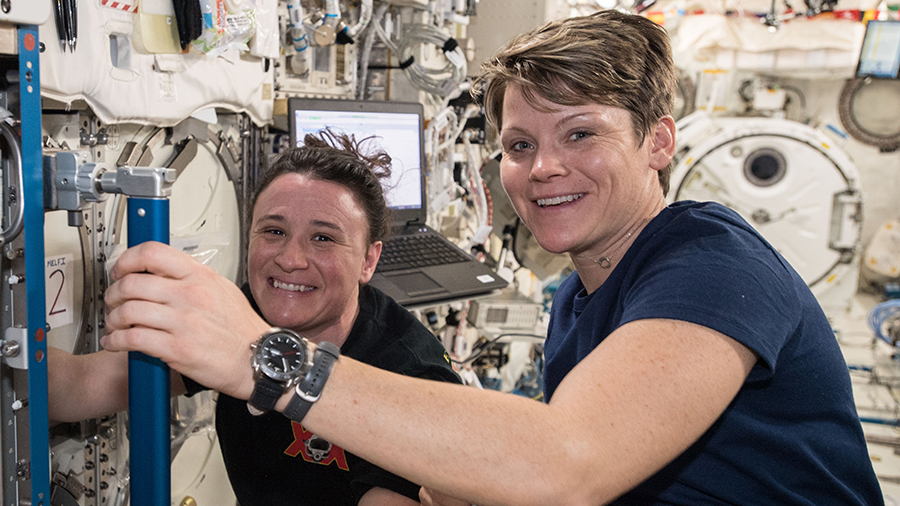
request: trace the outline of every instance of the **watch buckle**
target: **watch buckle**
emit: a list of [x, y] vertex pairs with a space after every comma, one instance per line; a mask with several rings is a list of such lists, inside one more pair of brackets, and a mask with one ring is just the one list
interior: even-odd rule
[[315, 403], [319, 399], [321, 394], [313, 396], [302, 390], [301, 391], [300, 385], [296, 385], [298, 386], [294, 389], [297, 396], [303, 401], [311, 403]]

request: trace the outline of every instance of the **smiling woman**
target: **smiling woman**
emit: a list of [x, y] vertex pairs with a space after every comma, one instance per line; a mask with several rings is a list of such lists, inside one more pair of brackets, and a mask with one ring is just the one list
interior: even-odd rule
[[[510, 42], [492, 58], [480, 76], [489, 115], [501, 133], [504, 155], [501, 170], [504, 186], [520, 216], [544, 248], [573, 255], [578, 271], [561, 283], [554, 297], [544, 356], [545, 405], [527, 398], [387, 373], [347, 356], [357, 328], [373, 322], [383, 334], [403, 333], [402, 310], [370, 318], [364, 287], [360, 289], [358, 316], [339, 358], [327, 362], [329, 375], [315, 384], [322, 396], [306, 413], [285, 450], [254, 454], [247, 443], [277, 437], [267, 426], [235, 421], [254, 385], [248, 344], [264, 331], [264, 322], [238, 303], [216, 278], [187, 268], [186, 260], [168, 250], [142, 246], [125, 251], [113, 271], [117, 281], [107, 292], [109, 334], [103, 343], [116, 350], [137, 350], [162, 358], [174, 369], [222, 390], [234, 433], [222, 437], [229, 469], [253, 482], [308, 443], [316, 457], [331, 462], [333, 444], [425, 487], [423, 504], [448, 504], [448, 495], [478, 504], [529, 505], [672, 504], [871, 505], [883, 503], [853, 399], [849, 374], [829, 323], [806, 284], [783, 257], [737, 214], [716, 203], [664, 202], [675, 131], [670, 114], [676, 79], [666, 30], [644, 17], [611, 11], [551, 22]], [[342, 286], [351, 288], [365, 278], [374, 238], [344, 247], [335, 229], [346, 230], [358, 216], [353, 205], [332, 216], [307, 207], [308, 216], [286, 210], [276, 194], [264, 189], [258, 205], [268, 201], [277, 224], [260, 228], [259, 249], [262, 272], [253, 282], [273, 297], [266, 307], [280, 308], [327, 291], [326, 267], [299, 274], [321, 250], [351, 267]], [[293, 503], [317, 491], [300, 481], [294, 497], [277, 497], [249, 482], [246, 505], [265, 496], [267, 505]], [[347, 197], [340, 189], [318, 184], [314, 191], [338, 202]], [[305, 391], [280, 397], [275, 410], [283, 410]], [[314, 176], [281, 180], [302, 190]], [[371, 346], [369, 357], [396, 353]], [[307, 192], [310, 202], [323, 207], [330, 203]]]
[[[134, 289], [137, 278], [121, 274], [137, 250], [125, 252], [111, 275], [119, 279], [107, 292], [110, 325], [137, 333], [159, 327], [156, 312], [139, 310], [140, 316], [128, 309], [164, 300], [173, 308], [189, 310], [193, 316], [171, 322], [177, 327], [187, 322], [218, 321], [220, 330], [201, 333], [231, 350], [240, 350], [232, 370], [243, 370], [252, 363], [256, 372], [250, 402], [227, 395], [226, 382], [174, 374], [172, 394], [199, 392], [209, 386], [222, 390], [216, 406], [216, 427], [225, 463], [237, 499], [243, 506], [281, 504], [323, 505], [415, 505], [420, 486], [362, 459], [301, 426], [302, 415], [291, 418], [271, 411], [280, 397], [295, 385], [307, 389], [327, 370], [326, 352], [356, 359], [382, 369], [426, 379], [459, 383], [439, 341], [411, 314], [377, 289], [366, 286], [377, 264], [389, 217], [380, 180], [389, 175], [390, 158], [380, 150], [363, 157], [355, 139], [327, 131], [306, 137], [304, 147], [289, 150], [273, 161], [253, 198], [248, 257], [248, 282], [241, 291], [186, 255], [156, 243], [144, 247], [165, 259], [165, 267], [145, 269], [150, 272], [170, 272], [158, 290]], [[81, 357], [52, 349], [50, 417], [62, 420], [75, 420], [124, 409], [126, 392], [118, 388], [126, 373], [125, 354], [103, 352]], [[179, 291], [166, 282], [190, 278], [207, 280], [215, 288], [198, 296], [195, 290]], [[227, 339], [238, 327], [259, 338], [251, 352], [250, 342]], [[241, 315], [235, 325], [216, 315], [224, 309], [229, 318]], [[212, 345], [205, 347], [207, 362], [217, 361]], [[290, 413], [304, 413], [310, 406], [300, 403]], [[90, 389], [85, 383], [90, 378], [102, 386]], [[306, 341], [320, 345], [314, 354]], [[141, 301], [120, 302], [137, 297]]]
[[510, 84], [506, 89], [503, 101], [503, 125], [500, 135], [504, 151], [500, 166], [503, 183], [518, 214], [544, 248], [553, 253], [569, 252], [590, 292], [599, 287], [610, 273], [607, 269], [620, 259], [613, 257], [629, 243], [635, 231], [666, 206], [657, 171], [667, 169], [674, 146], [674, 122], [670, 116], [662, 116], [641, 145], [634, 133], [628, 111], [622, 108], [595, 103], [580, 105], [559, 105], [541, 96], [529, 95], [520, 85]]
[[381, 249], [381, 242], [367, 243], [366, 217], [353, 194], [345, 186], [295, 173], [286, 173], [277, 177], [257, 198], [250, 232], [248, 266], [250, 288], [262, 313], [271, 324], [292, 329], [317, 342], [327, 340], [340, 346], [346, 338], [357, 316], [359, 287], [372, 277]]

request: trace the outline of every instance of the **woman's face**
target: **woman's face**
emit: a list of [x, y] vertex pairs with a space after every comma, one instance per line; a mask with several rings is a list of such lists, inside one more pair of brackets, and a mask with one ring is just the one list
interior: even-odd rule
[[628, 111], [620, 108], [597, 104], [566, 106], [539, 99], [546, 110], [536, 108], [526, 100], [518, 85], [511, 85], [505, 93], [503, 111], [501, 176], [503, 184], [517, 212], [542, 247], [554, 253], [591, 254], [599, 256], [608, 250], [617, 236], [656, 210], [663, 199], [657, 172], [667, 165], [669, 157], [658, 146], [660, 131], [652, 132], [641, 147], [637, 143]]
[[314, 341], [345, 339], [358, 313], [358, 286], [368, 281], [373, 274], [381, 249], [381, 243], [367, 244], [368, 222], [363, 210], [349, 190], [337, 183], [311, 179], [299, 174], [290, 173], [279, 176], [259, 195], [254, 209], [249, 239], [248, 274], [251, 291], [265, 319], [272, 325], [295, 330]]

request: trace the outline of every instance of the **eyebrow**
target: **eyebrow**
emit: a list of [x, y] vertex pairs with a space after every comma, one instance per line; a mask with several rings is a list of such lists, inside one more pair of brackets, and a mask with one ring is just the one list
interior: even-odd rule
[[[285, 223], [288, 221], [286, 217], [280, 214], [269, 214], [261, 217], [256, 221], [256, 225], [262, 223], [269, 221], [280, 223]], [[314, 226], [321, 227], [340, 231], [343, 229], [339, 225], [333, 222], [322, 220], [313, 220], [309, 223]]]
[[[590, 117], [595, 116], [595, 113], [591, 111], [584, 111], [582, 112], [576, 112], [562, 118], [557, 122], [555, 126], [560, 127], [565, 124], [576, 119], [584, 117]], [[521, 132], [526, 133], [525, 129], [520, 128], [515, 126], [504, 126], [500, 133], [502, 137], [504, 132], [510, 131]]]
[[313, 225], [340, 231], [343, 229], [337, 224], [332, 222], [321, 220], [315, 220], [311, 221], [312, 226]]
[[596, 116], [595, 112], [584, 111], [586, 112], [582, 112], [574, 113], [561, 119], [561, 120], [557, 122], [557, 125], [562, 125], [568, 122], [578, 119], [582, 117], [591, 117]]
[[272, 221], [282, 223], [288, 221], [283, 215], [277, 214], [262, 215], [259, 219], [255, 220], [257, 224], [267, 221]]

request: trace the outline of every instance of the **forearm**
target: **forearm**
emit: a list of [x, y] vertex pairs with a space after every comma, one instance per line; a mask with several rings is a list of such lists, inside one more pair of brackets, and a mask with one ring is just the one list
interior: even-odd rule
[[59, 421], [74, 422], [117, 412], [126, 409], [128, 400], [127, 379], [127, 353], [114, 353], [103, 351], [86, 355], [73, 355], [65, 351], [50, 347], [48, 351], [48, 418]]
[[321, 399], [312, 408], [303, 424], [324, 438], [384, 468], [421, 485], [479, 504], [604, 504], [638, 485], [688, 448], [713, 424], [734, 398], [756, 360], [753, 353], [726, 335], [689, 323], [666, 320], [640, 320], [621, 328], [571, 370], [555, 392], [552, 404], [546, 405], [522, 397], [391, 374], [342, 357], [326, 384]]
[[[50, 419], [63, 422], [72, 422], [94, 418], [123, 411], [128, 408], [128, 352], [101, 351], [84, 355], [75, 355], [49, 346], [48, 351], [48, 415]], [[173, 372], [171, 380], [171, 391], [173, 396], [186, 393], [180, 374]]]
[[329, 378], [322, 396], [302, 423], [317, 434], [366, 459], [414, 482], [464, 498], [477, 504], [567, 504], [569, 495], [585, 489], [585, 483], [579, 469], [587, 471], [578, 453], [583, 453], [577, 440], [578, 431], [570, 430], [571, 421], [554, 408], [523, 397], [391, 374], [342, 357]]

